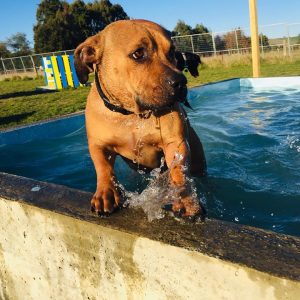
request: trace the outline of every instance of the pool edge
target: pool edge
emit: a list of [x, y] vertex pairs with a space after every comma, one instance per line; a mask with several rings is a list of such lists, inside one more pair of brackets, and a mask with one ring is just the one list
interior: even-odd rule
[[0, 199], [19, 203], [60, 214], [91, 223], [97, 226], [102, 226], [141, 237], [197, 252], [226, 261], [245, 266], [275, 276], [295, 281], [300, 282], [300, 251], [300, 238], [290, 236], [248, 226], [210, 219], [201, 224], [181, 224], [173, 218], [169, 217], [149, 223], [143, 212], [130, 209], [125, 209], [107, 218], [99, 218], [89, 211], [89, 200], [93, 194], [57, 185], [38, 181], [10, 174], [0, 173]]

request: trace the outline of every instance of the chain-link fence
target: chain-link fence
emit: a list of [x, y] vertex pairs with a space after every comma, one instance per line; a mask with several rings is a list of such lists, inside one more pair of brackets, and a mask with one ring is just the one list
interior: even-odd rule
[[[181, 36], [177, 36], [172, 38], [178, 50], [183, 52], [187, 51], [196, 53], [202, 56], [210, 56], [222, 54], [243, 54], [251, 52], [251, 42], [249, 28], [237, 28], [231, 31], [217, 32]], [[261, 55], [267, 52], [275, 51], [285, 56], [291, 56], [295, 54], [299, 55], [300, 51], [300, 23], [295, 23], [289, 24], [282, 23], [278, 24], [266, 25], [260, 27], [260, 37], [259, 35]]]
[[[247, 54], [251, 53], [251, 42], [249, 28], [237, 28], [233, 30], [221, 32], [214, 32], [199, 34], [172, 37], [178, 51], [187, 52], [193, 52], [205, 57], [211, 57], [220, 55], [243, 54]], [[279, 23], [259, 27], [260, 37], [259, 35], [261, 55], [263, 56], [269, 53], [275, 53], [280, 56], [300, 57], [300, 23]], [[54, 55], [73, 54], [74, 50], [68, 50], [55, 52], [36, 54], [25, 56], [6, 58], [0, 58], [0, 74], [8, 74], [32, 72], [37, 72], [41, 67], [41, 58], [44, 56]]]
[[33, 72], [38, 73], [41, 68], [42, 64], [42, 57], [56, 55], [58, 55], [73, 54], [74, 50], [75, 49], [71, 50], [67, 50], [54, 52], [43, 53], [39, 54], [35, 54], [24, 56], [15, 57], [7, 58], [0, 58], [0, 74], [9, 74], [24, 73]]

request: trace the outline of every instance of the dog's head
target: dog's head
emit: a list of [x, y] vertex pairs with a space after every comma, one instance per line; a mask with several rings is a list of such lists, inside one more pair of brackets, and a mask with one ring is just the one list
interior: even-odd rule
[[199, 76], [198, 67], [201, 62], [200, 57], [196, 54], [189, 52], [181, 52], [177, 51], [176, 50], [175, 55], [177, 62], [177, 68], [182, 71], [186, 68], [187, 68], [193, 77], [197, 77]]
[[102, 31], [96, 35], [89, 38], [75, 49], [75, 66], [77, 74], [81, 83], [85, 83], [88, 79], [88, 75], [97, 67], [99, 79], [102, 89], [112, 103], [123, 107], [131, 111], [139, 113], [145, 110], [159, 110], [173, 106], [176, 101], [182, 102], [186, 99], [187, 90], [186, 86], [187, 82], [185, 77], [176, 65], [175, 51], [174, 46], [167, 31], [160, 26], [152, 22], [143, 20], [121, 20], [113, 23], [109, 25]]

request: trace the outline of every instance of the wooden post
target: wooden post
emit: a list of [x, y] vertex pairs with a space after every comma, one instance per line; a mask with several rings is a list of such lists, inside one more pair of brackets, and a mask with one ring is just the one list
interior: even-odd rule
[[252, 61], [253, 77], [260, 77], [260, 58], [259, 41], [258, 28], [257, 13], [256, 0], [249, 0], [250, 21], [251, 35], [251, 39], [252, 57]]

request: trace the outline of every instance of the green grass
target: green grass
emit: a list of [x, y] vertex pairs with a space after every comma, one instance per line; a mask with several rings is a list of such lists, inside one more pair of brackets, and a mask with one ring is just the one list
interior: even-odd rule
[[[252, 65], [233, 65], [229, 67], [219, 66], [213, 68], [206, 65], [200, 67], [200, 74], [199, 78], [193, 78], [189, 73], [185, 73], [187, 76], [190, 87], [198, 85], [227, 79], [234, 78], [252, 77]], [[296, 61], [273, 64], [267, 63], [262, 62], [261, 67], [261, 76], [264, 77], [287, 76], [300, 76], [300, 60]]]
[[44, 85], [43, 79], [35, 79], [37, 80], [25, 81], [21, 80], [5, 81], [0, 81], [0, 128], [5, 128], [22, 124], [27, 124], [46, 119], [79, 111], [84, 109], [87, 96], [90, 88], [86, 87], [75, 89], [72, 88], [56, 92], [42, 93], [35, 91], [36, 87]]
[[[35, 91], [36, 87], [44, 85], [44, 80], [40, 78], [32, 80], [22, 80], [0, 81], [0, 128], [3, 129], [19, 125], [27, 124], [38, 121], [83, 110], [85, 107], [86, 100], [90, 87], [83, 87], [76, 89], [68, 89], [56, 92], [46, 93], [41, 94]], [[220, 66], [212, 67], [205, 65], [200, 66], [200, 76], [194, 79], [189, 73], [185, 73], [188, 79], [188, 86], [190, 87], [216, 81], [239, 77], [252, 77], [252, 70], [250, 65], [233, 65], [229, 67]], [[262, 77], [275, 76], [281, 76], [300, 75], [300, 59], [299, 61], [279, 63], [273, 64], [262, 62]]]

